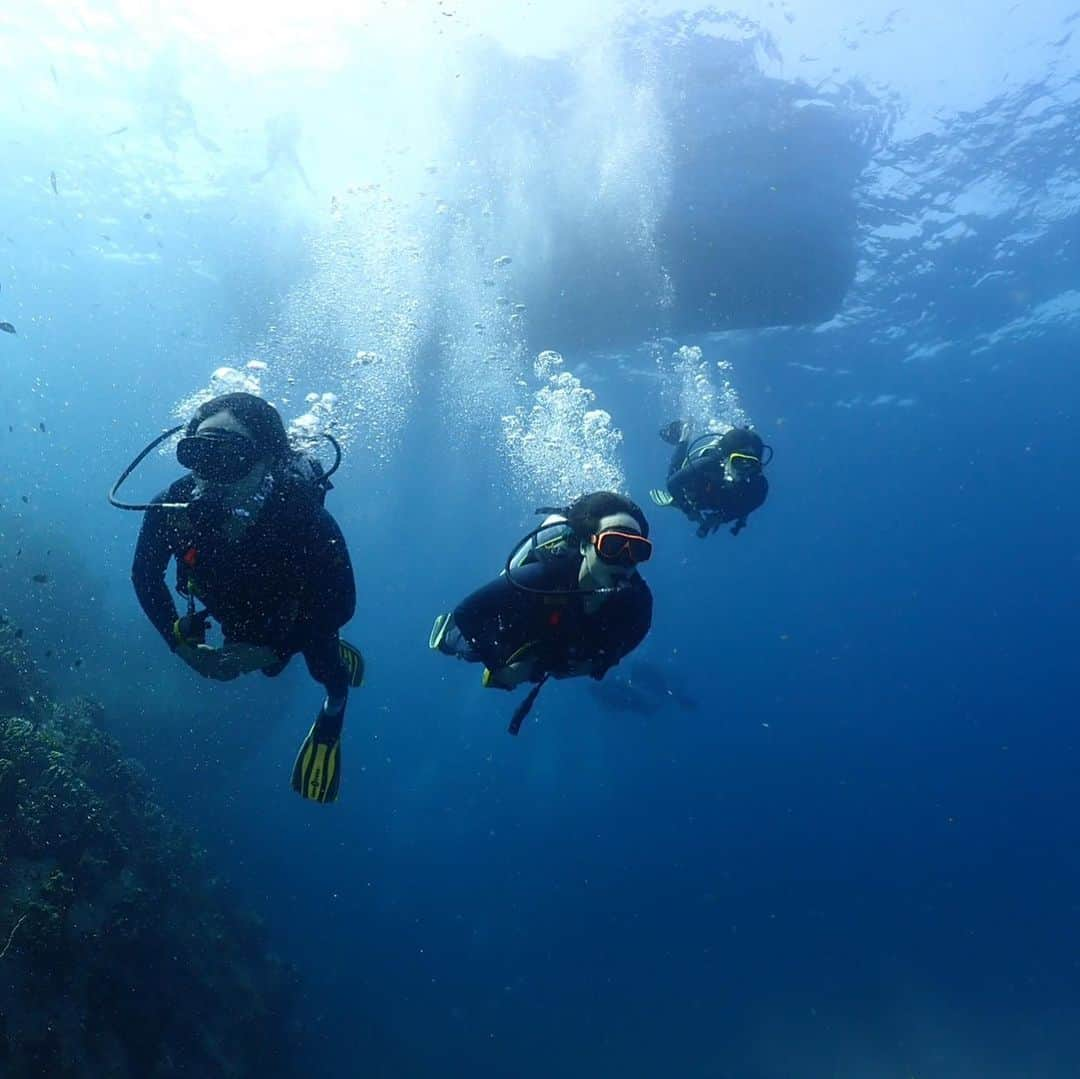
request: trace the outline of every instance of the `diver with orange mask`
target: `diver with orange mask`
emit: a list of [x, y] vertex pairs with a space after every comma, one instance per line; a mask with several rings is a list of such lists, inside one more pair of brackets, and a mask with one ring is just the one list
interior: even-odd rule
[[611, 492], [593, 492], [577, 499], [566, 508], [539, 510], [549, 515], [512, 550], [502, 574], [464, 599], [452, 612], [437, 616], [428, 642], [431, 648], [467, 661], [484, 664], [482, 686], [510, 690], [528, 681], [534, 687], [514, 714], [509, 730], [514, 735], [546, 680], [586, 676], [598, 679], [640, 644], [651, 627], [652, 594], [637, 569], [652, 553], [646, 517], [631, 499]]

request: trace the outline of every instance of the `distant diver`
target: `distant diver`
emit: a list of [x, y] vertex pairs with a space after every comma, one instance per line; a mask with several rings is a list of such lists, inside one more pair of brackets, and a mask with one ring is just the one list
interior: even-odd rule
[[[294, 765], [292, 786], [305, 800], [334, 802], [340, 786], [340, 741], [349, 688], [362, 684], [364, 661], [358, 649], [339, 639], [338, 631], [355, 613], [355, 581], [346, 542], [323, 502], [341, 458], [337, 443], [327, 435], [338, 455], [328, 472], [312, 456], [292, 450], [279, 412], [264, 400], [248, 393], [230, 393], [203, 403], [188, 422], [159, 436], [126, 468], [110, 492], [110, 502], [119, 508], [146, 510], [134, 555], [132, 578], [141, 607], [170, 649], [199, 675], [224, 682], [257, 670], [272, 677], [280, 673], [296, 653], [302, 653], [311, 676], [325, 687], [326, 696]], [[119, 487], [154, 447], [182, 429], [175, 456], [188, 473], [146, 505], [132, 505], [116, 500]], [[176, 559], [176, 590], [187, 599], [187, 614], [179, 616], [164, 579], [170, 559]], [[219, 622], [225, 643], [217, 648], [205, 643], [210, 617]]]
[[625, 672], [621, 670], [608, 679], [589, 687], [592, 694], [602, 706], [616, 713], [634, 713], [647, 716], [655, 714], [665, 707], [674, 704], [684, 711], [697, 711], [699, 705], [697, 700], [683, 689], [679, 678], [669, 679], [661, 666], [643, 661], [632, 661]]
[[191, 137], [204, 151], [218, 154], [221, 148], [211, 139], [200, 131], [194, 110], [189, 100], [182, 95], [181, 90], [184, 74], [176, 46], [167, 46], [153, 57], [146, 71], [143, 85], [137, 99], [144, 126], [155, 130], [168, 150], [174, 153], [180, 150], [179, 139]]
[[748, 428], [732, 428], [722, 434], [710, 431], [691, 439], [692, 427], [687, 421], [674, 420], [661, 430], [659, 437], [675, 446], [668, 468], [667, 488], [650, 490], [651, 500], [660, 507], [675, 506], [698, 526], [697, 537], [704, 538], [717, 530], [723, 523], [735, 522], [730, 532], [736, 536], [747, 525], [747, 516], [765, 502], [769, 487], [762, 470], [772, 460], [772, 448], [764, 444], [759, 435]]
[[314, 193], [305, 171], [300, 161], [297, 148], [302, 130], [299, 118], [293, 113], [284, 113], [269, 118], [266, 122], [266, 168], [252, 176], [252, 180], [256, 182], [263, 180], [268, 174], [283, 166], [295, 173], [299, 178], [309, 193]]
[[537, 510], [549, 515], [513, 549], [501, 575], [464, 599], [451, 613], [437, 616], [428, 642], [431, 648], [469, 662], [484, 663], [482, 686], [510, 690], [528, 681], [534, 686], [514, 714], [508, 731], [515, 735], [547, 678], [591, 677], [598, 680], [641, 643], [650, 629], [653, 603], [650, 590], [637, 570], [652, 554], [648, 523], [639, 506], [621, 495], [604, 491], [583, 495], [564, 508]]

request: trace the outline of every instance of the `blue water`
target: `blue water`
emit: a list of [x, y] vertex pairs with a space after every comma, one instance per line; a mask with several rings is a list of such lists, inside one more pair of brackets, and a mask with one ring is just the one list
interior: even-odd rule
[[[305, 1071], [334, 1068], [341, 1075], [710, 1077], [710, 1079], [1066, 1079], [1080, 1073], [1078, 743], [1073, 700], [1079, 583], [1075, 351], [1080, 326], [1080, 252], [1077, 250], [1079, 61], [1070, 4], [999, 5], [938, 19], [930, 5], [851, 15], [838, 37], [852, 70], [833, 69], [830, 86], [811, 83], [782, 35], [814, 14], [788, 5], [788, 21], [746, 5], [743, 45], [713, 45], [694, 22], [686, 51], [646, 49], [672, 26], [646, 20], [623, 29], [624, 59], [599, 64], [612, 86], [587, 92], [566, 73], [580, 60], [573, 31], [559, 49], [534, 57], [485, 38], [481, 4], [459, 45], [468, 92], [481, 99], [492, 52], [510, 85], [528, 85], [530, 108], [487, 102], [498, 125], [465, 94], [447, 143], [428, 153], [333, 139], [364, 82], [347, 61], [323, 87], [286, 73], [238, 92], [233, 120], [211, 94], [215, 78], [244, 82], [228, 51], [182, 45], [185, 89], [217, 154], [181, 135], [169, 152], [147, 117], [145, 83], [104, 74], [40, 43], [20, 53], [21, 107], [1, 127], [0, 317], [19, 331], [0, 340], [0, 605], [24, 624], [59, 695], [88, 691], [106, 701], [111, 732], [154, 776], [160, 801], [196, 830], [235, 896], [266, 919], [273, 948], [301, 970]], [[287, 788], [294, 751], [320, 702], [298, 663], [277, 681], [205, 686], [177, 665], [145, 622], [127, 581], [138, 518], [106, 506], [103, 493], [128, 460], [221, 365], [269, 355], [304, 391], [336, 391], [351, 406], [347, 359], [390, 323], [405, 277], [380, 290], [370, 267], [425, 265], [410, 385], [386, 378], [401, 403], [400, 424], [383, 401], [354, 423], [329, 507], [345, 531], [358, 577], [359, 611], [345, 633], [364, 648], [367, 685], [350, 700], [342, 802], [333, 808], [301, 805]], [[647, 340], [725, 358], [743, 408], [775, 449], [768, 503], [735, 540], [724, 531], [702, 542], [680, 516], [651, 512], [656, 555], [645, 569], [657, 606], [651, 633], [639, 653], [700, 704], [646, 715], [608, 709], [586, 685], [551, 684], [517, 740], [506, 736], [508, 697], [481, 694], [476, 669], [432, 656], [424, 646], [432, 617], [497, 572], [536, 501], [482, 389], [524, 378], [538, 349], [558, 347], [625, 434], [621, 459], [628, 490], [642, 502], [663, 479], [669, 449], [655, 436], [669, 418]], [[385, 236], [362, 222], [344, 237], [365, 252], [367, 277], [325, 252], [329, 197], [368, 176], [402, 207]], [[699, 231], [686, 192], [710, 199], [711, 224], [762, 279], [790, 273], [798, 297], [767, 302], [727, 280], [723, 314], [703, 309], [700, 279], [725, 253]], [[512, 247], [517, 294], [528, 297], [526, 322], [495, 360], [469, 342], [490, 259]], [[307, 132], [299, 147], [314, 194], [286, 171], [259, 182], [263, 121], [291, 86]], [[815, 97], [836, 114], [849, 154], [800, 147], [798, 168], [770, 166], [777, 134]], [[598, 192], [586, 148], [543, 127], [544, 104], [590, 131], [623, 131], [640, 138], [613, 152], [608, 203], [573, 218]], [[715, 224], [727, 192], [703, 124], [737, 134], [739, 240]], [[598, 256], [589, 234], [639, 237], [605, 254], [607, 272], [624, 257], [633, 295], [587, 261]], [[414, 187], [441, 184], [455, 229], [413, 213]], [[149, 495], [176, 474], [169, 459], [151, 460], [133, 485]], [[924, 48], [934, 67], [895, 84], [905, 49]], [[562, 158], [503, 151], [524, 130]], [[671, 272], [675, 301], [661, 303], [650, 291], [660, 265]], [[401, 190], [401, 160], [442, 173]], [[708, 108], [673, 107], [681, 80], [690, 80]], [[632, 111], [625, 85], [658, 87], [649, 107]], [[131, 123], [123, 154], [100, 144], [101, 133]], [[124, 21], [88, 37], [143, 41]], [[555, 305], [570, 265], [582, 294]], [[814, 229], [848, 237], [824, 248]], [[495, 233], [479, 215], [495, 199]]]

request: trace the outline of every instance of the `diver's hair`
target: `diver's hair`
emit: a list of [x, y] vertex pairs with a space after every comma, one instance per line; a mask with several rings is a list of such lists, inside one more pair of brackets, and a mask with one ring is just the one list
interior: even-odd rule
[[647, 537], [649, 533], [648, 521], [639, 506], [627, 497], [613, 492], [600, 491], [584, 495], [574, 500], [566, 510], [567, 522], [578, 540], [585, 541], [598, 531], [600, 520], [604, 517], [622, 513], [632, 516], [638, 524], [642, 535]]
[[184, 435], [193, 436], [199, 425], [209, 417], [226, 410], [233, 414], [252, 434], [257, 448], [261, 455], [276, 463], [286, 460], [293, 454], [282, 418], [273, 405], [258, 396], [243, 392], [233, 392], [214, 398], [200, 405], [188, 423]]
[[764, 448], [763, 440], [756, 432], [748, 428], [735, 427], [725, 432], [720, 441], [719, 448], [721, 453], [725, 458], [733, 452], [746, 453], [761, 458]]

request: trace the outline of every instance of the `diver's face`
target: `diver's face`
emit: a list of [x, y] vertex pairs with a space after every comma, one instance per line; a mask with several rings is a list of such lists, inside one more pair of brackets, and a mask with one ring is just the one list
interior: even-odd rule
[[725, 459], [724, 468], [724, 475], [726, 482], [733, 484], [745, 483], [749, 481], [761, 472], [760, 458], [749, 450], [732, 453]]
[[[601, 559], [593, 542], [587, 540], [582, 546], [584, 571], [603, 587], [609, 587], [616, 583], [627, 579], [635, 573], [637, 568], [635, 564], [630, 562], [607, 562]], [[606, 516], [600, 519], [597, 530], [598, 535], [609, 530], [637, 535], [641, 535], [641, 528], [634, 517], [626, 513], [619, 513]]]
[[255, 440], [249, 428], [230, 411], [224, 410], [204, 419], [196, 429], [193, 437], [187, 440], [190, 446], [178, 448], [178, 456], [203, 482], [225, 490], [239, 488], [256, 476], [261, 479], [264, 464], [256, 448]]

